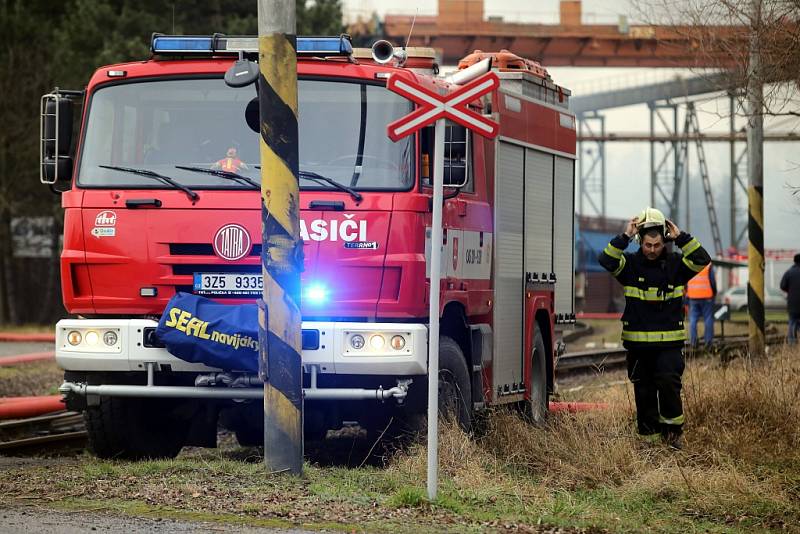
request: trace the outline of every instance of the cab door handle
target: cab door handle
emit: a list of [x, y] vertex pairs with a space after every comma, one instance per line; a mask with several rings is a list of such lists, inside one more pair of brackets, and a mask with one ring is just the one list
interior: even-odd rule
[[162, 200], [155, 198], [139, 198], [135, 199], [126, 199], [126, 207], [129, 208], [152, 207], [159, 208], [162, 206]]

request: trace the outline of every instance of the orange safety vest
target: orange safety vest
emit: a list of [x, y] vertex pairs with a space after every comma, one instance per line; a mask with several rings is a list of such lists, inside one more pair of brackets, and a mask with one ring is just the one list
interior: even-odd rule
[[224, 158], [217, 161], [217, 164], [222, 170], [230, 172], [237, 172], [242, 165], [242, 161], [237, 158]]
[[710, 280], [709, 275], [711, 264], [709, 264], [689, 281], [687, 287], [686, 296], [691, 299], [708, 299], [713, 297], [713, 291]]

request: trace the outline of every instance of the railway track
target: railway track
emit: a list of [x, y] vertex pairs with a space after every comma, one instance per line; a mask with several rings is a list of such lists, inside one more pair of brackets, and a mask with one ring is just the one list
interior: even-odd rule
[[87, 438], [82, 415], [75, 412], [59, 412], [57, 413], [10, 421], [0, 422], [0, 455], [7, 456], [34, 455], [54, 455], [71, 453], [85, 449]]
[[[560, 377], [589, 373], [599, 373], [624, 368], [626, 361], [626, 349], [618, 347], [566, 353], [559, 358], [556, 367], [556, 375]], [[723, 358], [730, 357], [733, 353], [746, 350], [748, 343], [748, 336], [727, 336], [723, 338], [718, 338], [711, 352]], [[767, 336], [766, 341], [768, 346], [781, 345], [786, 338], [780, 334], [772, 334]], [[686, 345], [687, 356], [692, 356], [692, 350]]]

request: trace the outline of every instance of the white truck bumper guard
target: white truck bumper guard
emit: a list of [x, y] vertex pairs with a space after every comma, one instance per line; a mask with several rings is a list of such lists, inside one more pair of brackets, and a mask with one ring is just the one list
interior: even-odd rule
[[[65, 381], [58, 390], [64, 395], [73, 394], [84, 396], [92, 395], [118, 397], [192, 398], [207, 399], [225, 399], [238, 400], [263, 398], [264, 392], [263, 387], [251, 387], [262, 382], [256, 377], [250, 376], [235, 378], [226, 373], [214, 373], [198, 376], [195, 383], [205, 385], [197, 386], [154, 386], [154, 363], [147, 363], [147, 385], [90, 385]], [[397, 380], [397, 386], [387, 389], [380, 387], [376, 389], [346, 388], [317, 388], [317, 367], [311, 366], [311, 387], [303, 389], [303, 397], [307, 400], [376, 400], [383, 401], [393, 398], [401, 405], [405, 399], [412, 379]], [[216, 387], [216, 384], [223, 384], [223, 387]]]
[[[207, 387], [108, 385], [88, 385], [80, 383], [64, 382], [58, 390], [63, 394], [73, 393], [83, 396], [91, 395], [125, 397], [191, 398], [214, 399], [262, 399], [264, 394], [263, 388], [230, 388], [226, 387], [216, 388]], [[399, 385], [389, 389], [362, 389], [352, 388], [324, 389], [304, 388], [304, 400], [384, 400], [395, 398], [400, 404], [405, 399], [408, 389], [407, 381], [400, 381]]]

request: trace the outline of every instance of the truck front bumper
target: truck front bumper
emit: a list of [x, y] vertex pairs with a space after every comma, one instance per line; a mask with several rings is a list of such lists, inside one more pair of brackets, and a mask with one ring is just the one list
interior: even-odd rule
[[[420, 324], [317, 322], [302, 323], [304, 346], [302, 352], [302, 364], [308, 373], [313, 366], [319, 374], [378, 375], [401, 377], [427, 374], [427, 326]], [[149, 364], [153, 364], [156, 370], [202, 373], [219, 370], [200, 364], [187, 362], [172, 355], [163, 347], [154, 346], [152, 332], [157, 326], [157, 321], [145, 319], [64, 319], [56, 324], [56, 362], [66, 371], [146, 371]], [[396, 337], [402, 338], [402, 344], [399, 340], [392, 341]]]

